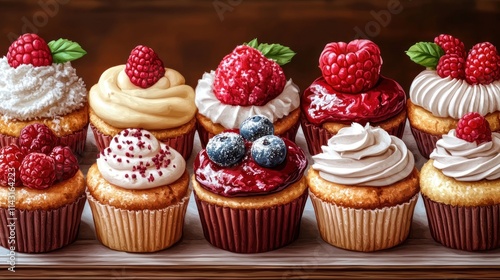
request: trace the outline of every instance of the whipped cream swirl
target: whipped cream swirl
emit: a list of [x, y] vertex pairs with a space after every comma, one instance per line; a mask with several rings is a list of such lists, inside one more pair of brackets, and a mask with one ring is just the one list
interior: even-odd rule
[[452, 77], [441, 78], [435, 70], [425, 70], [416, 76], [411, 85], [409, 95], [412, 103], [420, 106], [431, 112], [434, 116], [443, 117], [449, 117], [458, 119], [469, 112], [477, 112], [483, 116], [493, 112], [500, 111], [500, 80], [497, 80], [487, 85], [478, 84], [474, 85], [469, 84], [464, 80], [450, 78]]
[[49, 66], [34, 67], [33, 65], [22, 64], [15, 69], [8, 64], [7, 57], [0, 58], [0, 113], [4, 118], [22, 121], [26, 121], [43, 118], [56, 118], [65, 115], [83, 107], [87, 100], [87, 92], [85, 84], [81, 78], [77, 76], [76, 71], [72, 66], [70, 62], [60, 64], [54, 63]]
[[389, 135], [386, 131], [378, 127], [372, 127], [368, 124], [364, 127], [357, 123], [352, 123], [351, 127], [342, 128], [337, 134], [330, 138], [327, 145], [322, 147], [323, 152], [312, 157], [314, 162], [312, 168], [319, 171], [319, 176], [330, 182], [347, 185], [380, 186], [386, 186], [397, 182], [405, 178], [410, 175], [414, 168], [414, 160], [413, 155], [407, 148], [402, 140], [394, 136]]
[[300, 103], [299, 88], [293, 83], [291, 79], [287, 82], [282, 93], [272, 100], [262, 106], [238, 106], [221, 103], [213, 93], [213, 86], [215, 75], [215, 70], [208, 73], [204, 73], [202, 77], [198, 82], [196, 89], [195, 103], [198, 109], [199, 113], [209, 118], [212, 122], [220, 124], [228, 129], [238, 128], [240, 124], [249, 117], [256, 115], [264, 115], [273, 122], [287, 115], [291, 112], [299, 107]]
[[141, 129], [125, 129], [113, 138], [109, 147], [102, 152], [97, 160], [98, 169], [105, 180], [114, 185], [127, 189], [147, 189], [167, 185], [176, 181], [185, 172], [186, 164], [182, 156], [175, 150], [163, 143], [157, 140], [149, 131]]
[[492, 141], [483, 143], [479, 145], [474, 142], [470, 142], [456, 137], [454, 128], [449, 133], [445, 135], [437, 142], [436, 147], [429, 157], [434, 160], [433, 166], [442, 171], [444, 175], [454, 178], [459, 181], [479, 181], [484, 179], [489, 180], [494, 180], [500, 178], [500, 134], [496, 133], [492, 133]]

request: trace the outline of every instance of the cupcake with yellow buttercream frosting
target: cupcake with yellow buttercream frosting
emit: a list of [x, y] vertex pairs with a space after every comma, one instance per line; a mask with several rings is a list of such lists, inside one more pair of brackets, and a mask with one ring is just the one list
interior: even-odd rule
[[90, 123], [96, 140], [96, 144], [101, 152], [108, 146], [112, 138], [126, 128], [140, 128], [147, 129], [158, 139], [181, 153], [185, 159], [191, 155], [196, 127], [195, 114], [197, 110], [194, 101], [194, 89], [185, 83], [185, 79], [178, 71], [164, 67], [163, 63], [153, 49], [140, 45], [132, 50], [126, 65], [120, 65], [109, 68], [103, 72], [97, 84], [92, 87], [89, 92], [90, 116]]

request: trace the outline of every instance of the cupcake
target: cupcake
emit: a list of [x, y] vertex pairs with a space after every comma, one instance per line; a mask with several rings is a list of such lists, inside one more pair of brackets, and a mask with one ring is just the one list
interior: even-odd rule
[[350, 127], [341, 128], [322, 148], [323, 152], [313, 156], [313, 164], [310, 168], [306, 177], [310, 195], [316, 216], [319, 231], [323, 240], [332, 245], [347, 250], [368, 252], [391, 248], [403, 242], [408, 236], [419, 191], [418, 171], [415, 167], [413, 154], [409, 151], [402, 140], [389, 134], [384, 130], [378, 127], [372, 127], [368, 124], [364, 126], [354, 122]]
[[283, 70], [280, 65], [284, 65], [291, 60], [295, 53], [288, 48], [278, 44], [259, 44], [256, 38], [250, 42], [236, 47], [231, 53], [224, 57], [215, 71], [205, 72], [197, 84], [195, 101], [198, 111], [196, 115], [199, 135], [203, 148], [209, 139], [215, 135], [229, 129], [235, 129], [246, 119], [254, 115], [262, 115], [271, 120], [274, 125], [274, 130], [276, 134], [294, 141], [299, 125], [300, 112], [299, 107], [300, 100], [298, 87], [290, 79], [287, 81]]
[[298, 237], [301, 219], [307, 198], [307, 187], [303, 174], [307, 165], [307, 159], [301, 148], [288, 139], [274, 135], [273, 123], [263, 116], [254, 116], [245, 121], [239, 130], [228, 131], [218, 134], [210, 139], [205, 149], [201, 150], [195, 158], [192, 182], [197, 206], [205, 238], [215, 247], [237, 253], [256, 253], [270, 251], [288, 245]]
[[181, 154], [172, 148], [156, 139], [151, 132], [141, 129], [124, 129], [113, 138], [109, 146], [99, 156], [96, 163], [91, 166], [87, 174], [88, 200], [93, 216], [97, 238], [104, 245], [114, 250], [130, 252], [154, 252], [170, 247], [180, 240], [182, 236], [185, 215], [190, 196], [189, 179], [185, 161]]
[[112, 67], [103, 72], [97, 84], [92, 87], [89, 92], [90, 116], [90, 124], [95, 137], [97, 148], [102, 152], [109, 146], [112, 138], [126, 128], [141, 128], [150, 131], [154, 137], [182, 154], [185, 159], [189, 158], [193, 147], [194, 136], [196, 129], [194, 94], [192, 87], [186, 85], [184, 77], [174, 69], [165, 68], [163, 63], [154, 50], [146, 46], [139, 45], [133, 49], [126, 64]]
[[436, 147], [430, 155], [430, 160], [422, 167], [420, 177], [421, 192], [424, 202], [432, 238], [446, 247], [469, 251], [486, 250], [500, 248], [500, 133], [491, 133], [488, 121], [478, 113], [474, 112], [466, 115], [459, 120], [457, 127], [437, 141]]
[[477, 112], [486, 117], [493, 131], [500, 131], [500, 60], [495, 46], [487, 42], [476, 44], [467, 54], [463, 42], [453, 36], [442, 34], [434, 39], [434, 43], [428, 42], [420, 42], [410, 47], [406, 54], [415, 62], [427, 68], [417, 75], [411, 85], [407, 103], [410, 126], [420, 153], [427, 158], [436, 146], [436, 142], [444, 135], [456, 127], [458, 120], [468, 112]]
[[10, 46], [7, 55], [0, 59], [0, 147], [17, 144], [21, 130], [30, 124], [37, 123], [43, 124], [50, 128], [60, 139], [60, 145], [68, 146], [76, 153], [82, 155], [84, 148], [89, 120], [87, 105], [87, 90], [83, 80], [79, 77], [69, 61], [79, 58], [87, 53], [76, 43], [65, 39], [61, 39], [47, 43], [37, 35], [28, 33], [21, 36]]
[[382, 60], [378, 46], [371, 41], [362, 39], [352, 41], [348, 43], [340, 42], [334, 42], [326, 45], [319, 59], [319, 67], [323, 75], [318, 78], [307, 88], [302, 96], [301, 107], [303, 115], [301, 119], [302, 127], [309, 151], [312, 155], [321, 153], [321, 147], [326, 144], [333, 135], [337, 134], [340, 129], [348, 127], [354, 122], [364, 125], [369, 122], [372, 126], [378, 126], [387, 131], [391, 134], [401, 138], [403, 134], [406, 122], [406, 111], [405, 107], [406, 95], [401, 86], [395, 81], [380, 75]]
[[76, 157], [68, 146], [53, 146], [53, 142], [44, 141], [51, 138], [51, 130], [46, 126], [36, 123], [27, 126], [22, 132], [20, 146], [16, 144], [11, 144], [0, 149], [0, 220], [4, 226], [0, 227], [0, 246], [4, 247], [11, 251], [26, 253], [42, 253], [52, 251], [68, 245], [76, 239], [86, 198], [85, 191], [85, 179], [79, 168], [78, 161]]

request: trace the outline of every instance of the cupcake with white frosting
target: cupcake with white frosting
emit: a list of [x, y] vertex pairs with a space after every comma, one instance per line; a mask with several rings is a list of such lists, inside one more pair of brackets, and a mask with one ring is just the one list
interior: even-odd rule
[[418, 172], [415, 167], [413, 155], [407, 148], [402, 140], [389, 134], [379, 127], [372, 127], [368, 124], [364, 127], [357, 123], [353, 123], [350, 127], [342, 128], [336, 135], [329, 139], [328, 144], [322, 147], [323, 152], [313, 156], [313, 164], [309, 170], [307, 176], [310, 196], [315, 210], [318, 226], [321, 236], [327, 243], [340, 248], [356, 251], [374, 251], [389, 248], [400, 244], [407, 238], [419, 192]]
[[500, 229], [499, 225], [500, 209], [500, 133], [491, 133], [487, 120], [476, 112], [467, 114], [459, 121], [457, 129], [453, 129], [439, 140], [427, 163], [422, 167], [420, 177], [421, 191], [424, 201], [430, 229], [432, 236], [437, 242], [451, 248], [470, 251], [494, 249], [500, 247]]
[[93, 214], [97, 237], [105, 246], [115, 250], [133, 252], [150, 252], [162, 250], [171, 246], [181, 239], [185, 215], [190, 195], [189, 178], [185, 161], [181, 154], [155, 138], [150, 131], [139, 129], [126, 129], [113, 138], [109, 146], [99, 156], [96, 163], [90, 167], [87, 177], [89, 203]]

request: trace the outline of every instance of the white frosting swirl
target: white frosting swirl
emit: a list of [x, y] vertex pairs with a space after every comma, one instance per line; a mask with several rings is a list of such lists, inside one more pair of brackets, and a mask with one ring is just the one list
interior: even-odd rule
[[204, 73], [202, 77], [198, 82], [196, 89], [195, 103], [198, 109], [199, 113], [209, 118], [212, 122], [220, 124], [228, 129], [238, 128], [240, 124], [249, 117], [256, 115], [264, 115], [273, 122], [287, 115], [291, 112], [299, 107], [300, 103], [299, 88], [293, 83], [291, 79], [287, 82], [282, 93], [262, 106], [238, 106], [221, 103], [214, 94], [212, 88], [215, 76], [215, 70], [208, 73]]
[[109, 147], [102, 152], [97, 160], [97, 165], [102, 177], [112, 184], [127, 189], [147, 189], [167, 185], [176, 181], [185, 172], [186, 164], [182, 156], [178, 152], [159, 141], [148, 131], [143, 129], [126, 129], [113, 138]]
[[486, 85], [477, 84], [475, 85], [468, 84], [465, 80], [450, 78], [452, 77], [441, 78], [435, 70], [424, 70], [416, 76], [411, 85], [409, 95], [412, 103], [420, 106], [431, 112], [434, 116], [441, 117], [449, 117], [457, 119], [470, 112], [477, 112], [483, 116], [493, 112], [500, 111], [500, 79]]
[[22, 121], [44, 118], [54, 118], [65, 115], [83, 107], [87, 99], [87, 91], [83, 80], [77, 76], [76, 71], [72, 66], [70, 62], [60, 64], [56, 63], [48, 66], [35, 67], [31, 65], [22, 64], [15, 69], [8, 64], [7, 57], [0, 58], [0, 113], [4, 118]]
[[402, 140], [394, 136], [389, 135], [386, 131], [378, 127], [372, 127], [368, 124], [364, 127], [357, 123], [352, 123], [351, 127], [342, 128], [338, 133], [329, 139], [327, 146], [322, 146], [323, 153], [318, 154], [312, 157], [314, 161], [312, 168], [319, 171], [319, 176], [330, 182], [347, 185], [380, 186], [386, 186], [397, 182], [405, 178], [410, 175], [414, 168], [414, 160], [413, 155], [407, 148]]
[[449, 133], [445, 135], [437, 142], [436, 147], [429, 157], [434, 160], [433, 166], [442, 171], [444, 175], [454, 178], [459, 181], [479, 181], [484, 179], [489, 180], [494, 180], [500, 178], [500, 134], [496, 133], [492, 133], [492, 141], [483, 143], [479, 145], [474, 142], [470, 142], [456, 137], [454, 128]]

